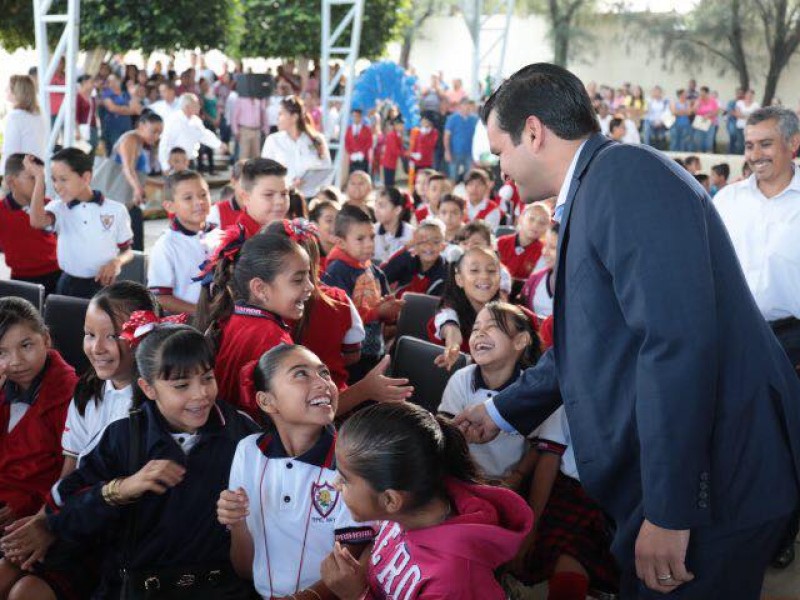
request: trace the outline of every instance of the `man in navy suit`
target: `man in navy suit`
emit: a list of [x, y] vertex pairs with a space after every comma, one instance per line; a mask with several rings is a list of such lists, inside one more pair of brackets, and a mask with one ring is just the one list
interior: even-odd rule
[[614, 521], [613, 550], [622, 568], [622, 598], [650, 598], [665, 592], [682, 599], [759, 599], [764, 572], [800, 497], [800, 386], [791, 366], [753, 300], [723, 224], [703, 189], [673, 161], [647, 146], [615, 144], [602, 136], [582, 82], [566, 70], [549, 64], [533, 64], [513, 75], [487, 102], [484, 112], [490, 143], [503, 171], [523, 188], [524, 196], [537, 200], [558, 195], [556, 217], [561, 221], [554, 310], [554, 347], [515, 384], [486, 403], [467, 410], [455, 419], [471, 442], [488, 442], [502, 429], [528, 435], [563, 402], [568, 417], [581, 483]]

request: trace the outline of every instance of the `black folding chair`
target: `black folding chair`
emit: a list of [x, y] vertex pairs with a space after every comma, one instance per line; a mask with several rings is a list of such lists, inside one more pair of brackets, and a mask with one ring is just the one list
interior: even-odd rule
[[433, 296], [409, 292], [401, 296], [405, 302], [398, 317], [396, 337], [398, 338], [402, 336], [411, 336], [423, 340], [428, 340], [427, 326], [428, 322], [435, 314], [440, 298]]
[[41, 312], [44, 304], [45, 292], [44, 286], [40, 284], [14, 280], [4, 280], [0, 282], [0, 297], [18, 297], [29, 301]]
[[448, 371], [434, 364], [434, 359], [443, 353], [444, 348], [426, 341], [403, 335], [397, 342], [393, 351], [391, 371], [393, 377], [407, 378], [414, 387], [414, 393], [409, 400], [435, 413], [441, 401], [443, 393], [451, 374], [467, 364], [467, 355], [461, 353], [452, 370]]
[[146, 286], [147, 284], [147, 258], [146, 254], [140, 251], [134, 251], [134, 256], [133, 260], [122, 267], [120, 274], [117, 279], [127, 281], [134, 281]]
[[61, 354], [65, 361], [74, 367], [79, 375], [84, 373], [90, 364], [83, 350], [84, 324], [87, 309], [90, 301], [86, 299], [52, 294], [47, 299], [44, 309], [44, 319], [49, 329], [54, 346]]

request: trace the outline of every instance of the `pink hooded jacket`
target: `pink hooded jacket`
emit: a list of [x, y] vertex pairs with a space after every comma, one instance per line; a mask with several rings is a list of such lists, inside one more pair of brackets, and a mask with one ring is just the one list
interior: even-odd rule
[[494, 576], [494, 570], [514, 557], [522, 541], [533, 525], [533, 513], [525, 501], [512, 491], [503, 488], [468, 484], [450, 478], [446, 483], [447, 492], [453, 504], [453, 515], [441, 525], [405, 532], [396, 522], [384, 521], [373, 548], [368, 576], [369, 590], [365, 596], [367, 600], [457, 599], [503, 600], [506, 596]]

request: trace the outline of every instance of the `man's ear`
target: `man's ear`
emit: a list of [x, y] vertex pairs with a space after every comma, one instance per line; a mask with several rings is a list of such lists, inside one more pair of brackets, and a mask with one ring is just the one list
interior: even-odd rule
[[540, 119], [533, 115], [531, 115], [526, 118], [524, 129], [523, 129], [521, 142], [534, 151], [538, 151], [544, 137], [544, 127]]

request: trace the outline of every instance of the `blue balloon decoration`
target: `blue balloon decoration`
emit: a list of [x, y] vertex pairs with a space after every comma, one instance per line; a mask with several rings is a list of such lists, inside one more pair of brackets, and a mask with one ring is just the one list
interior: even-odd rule
[[416, 92], [417, 78], [406, 74], [400, 66], [390, 61], [382, 61], [373, 64], [361, 73], [354, 84], [352, 100], [352, 107], [366, 112], [373, 108], [379, 100], [390, 100], [396, 104], [408, 128], [419, 126], [420, 114], [417, 94]]

